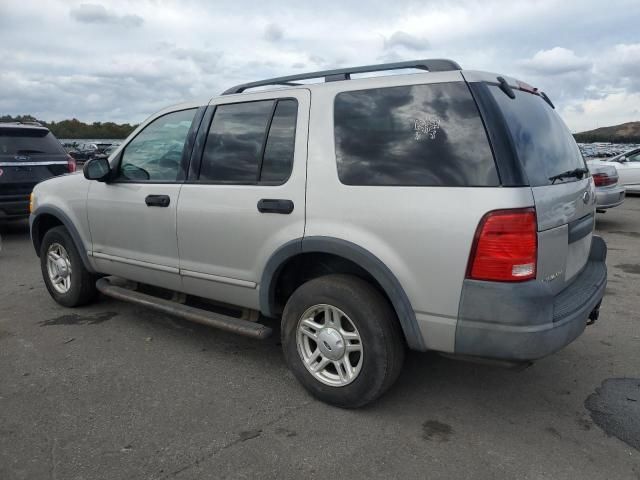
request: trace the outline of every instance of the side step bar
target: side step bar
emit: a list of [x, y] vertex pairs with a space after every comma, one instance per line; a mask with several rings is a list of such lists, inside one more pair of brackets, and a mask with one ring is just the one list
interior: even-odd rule
[[272, 335], [272, 329], [264, 325], [236, 318], [181, 304], [112, 284], [109, 277], [99, 278], [95, 287], [103, 294], [110, 297], [144, 306], [155, 310], [191, 321], [256, 339], [264, 339]]

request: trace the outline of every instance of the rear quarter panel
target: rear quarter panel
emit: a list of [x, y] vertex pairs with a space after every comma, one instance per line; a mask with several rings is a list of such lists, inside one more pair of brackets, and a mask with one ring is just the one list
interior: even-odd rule
[[[530, 188], [502, 188], [348, 186], [341, 183], [337, 175], [333, 123], [334, 96], [346, 86], [328, 84], [323, 88], [315, 89], [312, 96], [307, 187], [307, 217], [305, 236], [329, 236], [356, 243], [382, 261], [394, 274], [407, 294], [417, 318], [427, 348], [453, 353], [460, 295], [466, 271], [469, 254], [477, 225], [484, 214], [491, 210], [534, 206]], [[354, 81], [346, 88], [356, 90], [361, 88], [419, 83], [414, 75], [382, 79], [367, 79], [366, 83]], [[460, 80], [460, 72], [431, 73], [431, 82]]]

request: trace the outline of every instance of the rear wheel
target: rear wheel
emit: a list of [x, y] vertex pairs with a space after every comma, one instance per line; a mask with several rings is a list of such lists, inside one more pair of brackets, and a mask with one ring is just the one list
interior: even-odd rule
[[297, 289], [286, 304], [282, 322], [282, 342], [286, 361], [290, 369], [307, 390], [322, 401], [345, 408], [357, 408], [373, 401], [385, 392], [398, 377], [404, 358], [404, 344], [395, 314], [388, 302], [372, 285], [357, 277], [346, 275], [329, 275], [309, 281]]
[[65, 227], [59, 226], [47, 231], [43, 238], [40, 251], [41, 270], [46, 287], [53, 299], [62, 306], [73, 307], [86, 304], [96, 299], [97, 291], [95, 285], [97, 278], [86, 269], [71, 237]]

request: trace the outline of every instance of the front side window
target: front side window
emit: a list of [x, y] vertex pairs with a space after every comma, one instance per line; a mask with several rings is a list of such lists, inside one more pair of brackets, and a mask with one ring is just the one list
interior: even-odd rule
[[149, 124], [124, 148], [119, 169], [118, 180], [138, 182], [177, 182], [185, 141], [197, 109], [190, 109], [171, 113], [161, 116]]
[[628, 162], [640, 162], [640, 152], [637, 152], [633, 154], [627, 157], [626, 157]]
[[281, 184], [288, 178], [292, 168], [294, 151], [295, 127], [297, 116], [297, 101], [292, 99], [280, 99], [221, 105], [217, 106], [208, 134], [203, 154], [199, 180], [203, 182], [241, 184]]
[[334, 126], [337, 167], [340, 181], [348, 185], [442, 186], [498, 186], [499, 180], [493, 156], [481, 118], [467, 85], [463, 82], [444, 83], [391, 87], [341, 93], [336, 96], [334, 108]]

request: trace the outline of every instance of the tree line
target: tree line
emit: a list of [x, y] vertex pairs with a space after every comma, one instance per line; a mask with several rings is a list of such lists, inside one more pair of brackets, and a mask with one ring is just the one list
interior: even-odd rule
[[112, 122], [94, 122], [90, 124], [82, 122], [75, 118], [67, 120], [47, 122], [37, 119], [31, 115], [20, 115], [16, 116], [4, 115], [0, 117], [0, 122], [25, 122], [29, 121], [34, 122], [38, 122], [49, 129], [57, 138], [62, 139], [124, 139], [138, 126], [127, 123], [123, 124], [119, 124]]

